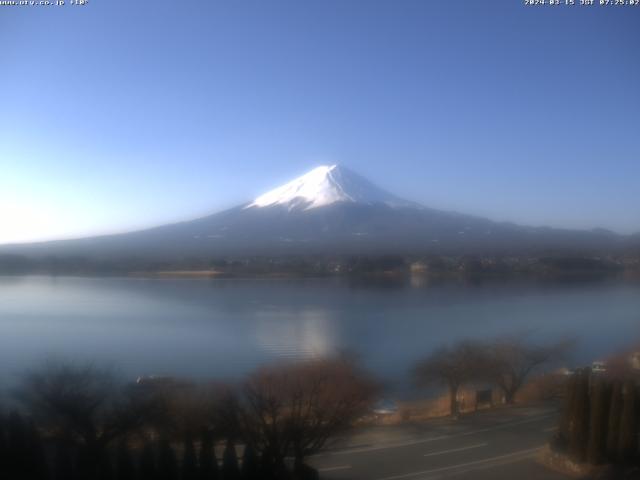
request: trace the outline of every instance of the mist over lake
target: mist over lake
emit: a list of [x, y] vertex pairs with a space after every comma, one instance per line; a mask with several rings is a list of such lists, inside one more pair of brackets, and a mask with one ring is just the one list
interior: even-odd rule
[[640, 284], [614, 280], [598, 280], [574, 282], [497, 281], [432, 283], [421, 277], [396, 281], [368, 282], [345, 279], [193, 279], [99, 278], [33, 276], [0, 278], [0, 358], [3, 380], [9, 380], [52, 357], [112, 365], [127, 377], [156, 374], [204, 378], [239, 379], [255, 367], [279, 360], [316, 357], [346, 351], [358, 354], [364, 366], [395, 389], [406, 392], [410, 384], [409, 370], [415, 361], [441, 345], [464, 337], [479, 338], [528, 331], [539, 340], [567, 335], [578, 336], [572, 363], [589, 362], [640, 339]]

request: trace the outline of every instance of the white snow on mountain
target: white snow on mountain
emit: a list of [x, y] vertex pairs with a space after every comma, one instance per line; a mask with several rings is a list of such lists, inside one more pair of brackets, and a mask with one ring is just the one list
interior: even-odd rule
[[265, 207], [280, 205], [284, 206], [291, 210], [296, 209], [308, 210], [333, 204], [339, 202], [365, 204], [369, 205], [382, 204], [396, 208], [403, 207], [422, 208], [417, 204], [403, 200], [381, 189], [362, 177], [344, 167], [337, 165], [317, 167], [306, 174], [260, 196], [244, 208]]

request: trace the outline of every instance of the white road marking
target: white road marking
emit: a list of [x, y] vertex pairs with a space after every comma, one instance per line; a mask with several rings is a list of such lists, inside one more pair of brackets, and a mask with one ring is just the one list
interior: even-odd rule
[[556, 414], [549, 414], [543, 416], [514, 422], [510, 422], [482, 429], [455, 434], [445, 435], [418, 440], [367, 447], [348, 449], [338, 451], [322, 453], [315, 457], [322, 457], [340, 455], [345, 455], [390, 449], [399, 448], [455, 438], [473, 435], [498, 430], [529, 423], [541, 421], [554, 416]]
[[538, 452], [542, 447], [536, 447], [536, 448], [518, 451], [503, 455], [475, 461], [469, 462], [433, 469], [386, 477], [377, 480], [395, 480], [419, 476], [422, 475], [429, 475], [472, 466], [479, 466], [493, 462], [498, 462], [497, 465], [502, 465], [508, 463], [510, 461], [514, 462], [522, 460]]
[[338, 466], [322, 468], [316, 469], [320, 472], [327, 472], [340, 470], [344, 470], [352, 468], [351, 465], [345, 465], [341, 466]]
[[441, 455], [469, 450], [483, 447], [488, 446], [488, 443], [480, 443], [482, 444], [478, 444], [465, 447], [440, 451], [438, 452], [428, 453], [423, 456], [428, 457], [429, 457]]
[[[514, 456], [496, 460], [496, 461], [473, 465], [465, 469], [460, 469], [444, 474], [447, 477], [463, 475], [472, 472], [476, 472], [480, 470], [486, 470], [520, 462], [530, 459], [535, 458], [538, 452], [545, 448], [541, 446], [535, 449], [530, 449], [533, 451], [525, 451], [520, 455], [514, 454]], [[437, 475], [426, 478], [422, 478], [421, 480], [437, 480], [443, 478], [441, 475]]]

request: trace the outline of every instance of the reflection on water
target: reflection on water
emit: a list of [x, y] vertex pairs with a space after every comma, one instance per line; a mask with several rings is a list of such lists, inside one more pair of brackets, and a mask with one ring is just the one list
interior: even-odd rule
[[328, 317], [328, 312], [318, 309], [301, 310], [292, 312], [282, 312], [275, 306], [271, 312], [257, 312], [255, 323], [255, 343], [269, 353], [281, 357], [291, 357], [296, 358], [325, 356], [334, 353], [333, 346], [337, 343], [333, 336], [335, 321]]
[[319, 356], [345, 350], [359, 354], [366, 366], [382, 377], [402, 384], [408, 382], [407, 372], [412, 363], [441, 344], [463, 337], [488, 337], [511, 332], [533, 331], [540, 339], [569, 334], [579, 337], [577, 361], [589, 361], [640, 337], [640, 287], [636, 284], [609, 281], [574, 282], [566, 283], [497, 281], [468, 283], [436, 282], [418, 277], [407, 279], [382, 278], [370, 283], [361, 279], [308, 279], [302, 280], [224, 279], [214, 280], [107, 278], [0, 277], [0, 375], [11, 376], [51, 355], [109, 363], [131, 376], [156, 373], [202, 377], [237, 377], [264, 363], [277, 359]]

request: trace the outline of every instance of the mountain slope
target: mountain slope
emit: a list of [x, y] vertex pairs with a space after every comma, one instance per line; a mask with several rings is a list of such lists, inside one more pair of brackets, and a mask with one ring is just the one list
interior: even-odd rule
[[417, 253], [461, 254], [480, 253], [538, 253], [555, 249], [569, 249], [589, 251], [610, 251], [625, 245], [626, 238], [603, 230], [577, 231], [546, 228], [534, 228], [495, 222], [482, 218], [431, 209], [402, 199], [383, 190], [346, 168], [337, 166], [324, 166], [316, 169], [243, 205], [200, 219], [123, 234], [82, 239], [0, 247], [0, 252], [36, 256], [52, 255], [103, 258], [129, 258], [133, 257], [163, 259], [193, 257], [218, 257], [244, 255]]

